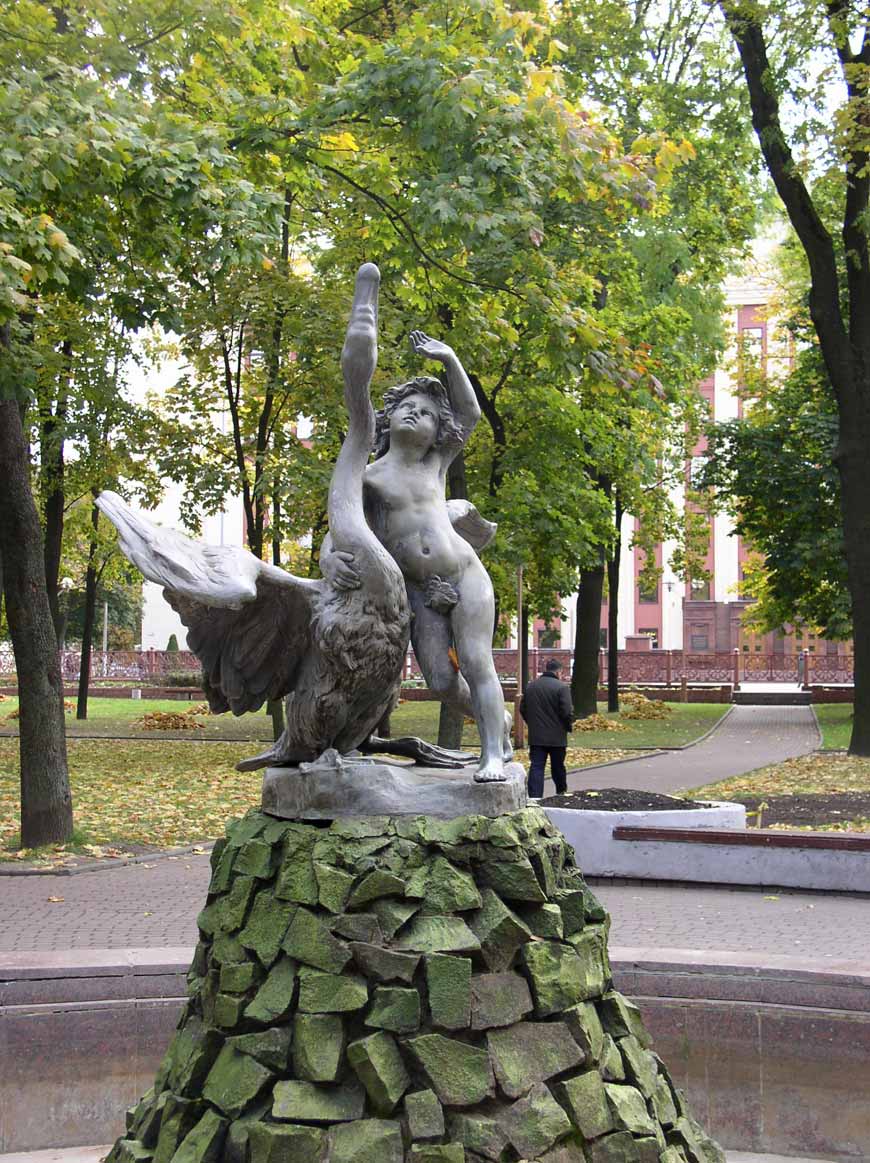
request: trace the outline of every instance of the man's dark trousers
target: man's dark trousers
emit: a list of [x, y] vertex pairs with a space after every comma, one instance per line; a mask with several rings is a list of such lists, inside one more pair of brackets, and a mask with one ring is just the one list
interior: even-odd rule
[[528, 793], [530, 797], [541, 798], [544, 793], [545, 766], [548, 755], [550, 759], [552, 777], [554, 781], [556, 794], [564, 794], [567, 790], [567, 782], [565, 760], [567, 748], [532, 744], [529, 749], [530, 757], [530, 767], [528, 777]]

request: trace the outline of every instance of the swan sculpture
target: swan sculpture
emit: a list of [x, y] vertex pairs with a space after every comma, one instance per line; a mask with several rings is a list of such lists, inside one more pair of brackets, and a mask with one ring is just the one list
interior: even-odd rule
[[[377, 358], [378, 268], [369, 262], [359, 269], [341, 361], [349, 426], [330, 481], [328, 504], [331, 553], [351, 555], [360, 583], [355, 589], [339, 588], [329, 580], [300, 579], [240, 548], [210, 546], [156, 524], [130, 509], [118, 495], [105, 490], [96, 502], [118, 529], [122, 550], [148, 579], [164, 586], [164, 595], [187, 629], [189, 646], [203, 665], [203, 686], [212, 711], [239, 714], [258, 709], [265, 701], [285, 696], [285, 731], [268, 752], [238, 764], [241, 770], [274, 764], [293, 765], [316, 759], [329, 748], [346, 755], [363, 745], [392, 706], [409, 644], [410, 611], [405, 582], [398, 566], [368, 527], [363, 506], [363, 479], [376, 427], [369, 389]], [[446, 752], [441, 761], [462, 762], [456, 752], [447, 760]], [[438, 762], [435, 748], [425, 758]]]

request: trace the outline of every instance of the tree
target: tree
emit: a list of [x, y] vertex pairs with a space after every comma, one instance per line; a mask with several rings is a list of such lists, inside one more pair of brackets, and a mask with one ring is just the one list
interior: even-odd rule
[[[272, 274], [251, 271], [248, 283], [215, 284], [199, 308], [193, 295], [189, 343], [195, 371], [167, 405], [180, 425], [169, 472], [184, 473], [202, 505], [218, 505], [229, 488], [242, 493], [250, 536], [262, 552], [263, 513], [274, 509], [288, 471], [275, 455], [282, 425], [265, 384], [267, 368], [281, 362], [284, 421], [301, 411], [313, 417], [317, 449], [328, 448], [326, 427], [340, 421], [336, 392], [325, 393], [337, 344], [324, 342], [335, 290], [361, 260], [376, 255], [384, 270], [382, 383], [412, 370], [400, 347], [412, 325], [434, 329], [462, 353], [488, 426], [480, 426], [467, 460], [471, 491], [487, 513], [509, 529], [487, 558], [501, 599], [511, 601], [516, 564], [526, 561], [534, 608], [552, 610], [558, 592], [571, 592], [594, 521], [609, 539], [610, 517], [589, 486], [589, 447], [580, 434], [591, 422], [577, 408], [581, 383], [591, 399], [597, 384], [647, 375], [616, 321], [595, 320], [596, 274], [620, 229], [628, 235], [685, 153], [655, 133], [628, 153], [589, 111], [567, 97], [564, 74], [547, 60], [558, 53], [547, 8], [520, 16], [499, 6], [462, 8], [445, 23], [442, 6], [418, 5], [396, 24], [388, 12], [328, 14], [300, 40], [298, 29], [259, 23], [249, 29], [254, 56], [242, 41], [219, 71], [207, 57], [186, 73], [181, 84], [234, 126], [236, 146], [254, 168], [267, 150], [280, 161], [288, 252], [307, 247], [310, 270], [292, 270], [280, 292], [294, 291], [297, 331], [284, 320], [282, 341], [297, 359], [270, 360], [268, 335], [254, 323]], [[268, 97], [259, 69], [277, 55], [294, 62]], [[228, 433], [214, 434], [211, 420], [223, 397], [229, 410]], [[192, 464], [188, 449], [198, 443], [209, 450], [203, 462]]]
[[843, 539], [839, 480], [833, 458], [838, 436], [836, 403], [806, 308], [801, 304], [790, 312], [785, 324], [797, 345], [793, 369], [781, 381], [754, 374], [744, 375], [746, 407], [743, 418], [713, 425], [710, 429], [706, 462], [698, 485], [712, 490], [711, 503], [729, 509], [735, 518], [735, 530], [757, 554], [748, 565], [740, 594], [756, 600], [747, 617], [762, 632], [779, 630], [786, 625], [809, 626], [829, 639], [845, 639], [851, 636], [851, 612]]
[[[841, 0], [761, 3], [723, 0], [720, 5], [739, 53], [751, 106], [752, 122], [765, 164], [805, 254], [809, 269], [809, 310], [837, 407], [840, 431], [833, 460], [839, 477], [844, 545], [853, 622], [855, 698], [850, 752], [870, 756], [870, 506], [866, 503], [870, 487], [870, 255], [868, 201], [870, 194], [870, 141], [868, 125], [870, 70], [870, 29], [865, 8]], [[823, 60], [832, 84], [816, 84]], [[837, 94], [832, 91], [834, 74], [837, 78]]]
[[[30, 484], [25, 406], [34, 398], [41, 362], [49, 346], [40, 342], [52, 295], [62, 304], [107, 301], [127, 329], [153, 318], [165, 318], [167, 260], [178, 254], [187, 230], [208, 237], [216, 261], [249, 245], [256, 248], [268, 226], [271, 202], [237, 180], [233, 159], [221, 149], [216, 136], [180, 116], [160, 117], [134, 92], [136, 85], [105, 84], [108, 68], [93, 36], [101, 23], [75, 13], [86, 24], [84, 40], [71, 34], [69, 12], [26, 2], [13, 9], [3, 4], [4, 30], [0, 59], [4, 83], [0, 100], [0, 127], [6, 147], [0, 160], [0, 390], [3, 430], [1, 468], [11, 498], [3, 513], [0, 534], [5, 604], [22, 694], [21, 717], [22, 843], [28, 846], [67, 839], [73, 826], [66, 764], [59, 662], [47, 580], [56, 584], [58, 530], [63, 504], [63, 445], [69, 413], [66, 394], [73, 350], [61, 340], [58, 405], [38, 418], [45, 453], [43, 469], [52, 532], [44, 548]], [[228, 221], [237, 222], [254, 205], [260, 227], [248, 231], [241, 245], [228, 235]], [[99, 277], [108, 270], [114, 276], [108, 284]]]
[[18, 673], [20, 706], [21, 802], [21, 847], [33, 847], [54, 841], [63, 843], [72, 833], [72, 805], [67, 768], [62, 679], [56, 636], [46, 593], [41, 531], [30, 487], [28, 457], [19, 403], [15, 398], [0, 399], [0, 473], [4, 482], [5, 501], [0, 507], [0, 559], [3, 563], [3, 582], [6, 614]]
[[[697, 383], [711, 370], [722, 349], [721, 282], [730, 262], [752, 235], [760, 197], [753, 178], [753, 148], [743, 115], [745, 102], [724, 26], [711, 5], [693, 0], [676, 0], [654, 5], [641, 0], [606, 7], [580, 0], [559, 5], [556, 29], [566, 69], [576, 90], [589, 92], [604, 110], [607, 123], [627, 151], [659, 136], [664, 150], [680, 150], [679, 164], [673, 168], [650, 214], [631, 224], [599, 254], [597, 307], [636, 349], [647, 351], [656, 376], [667, 387], [668, 407], [660, 407], [651, 399], [646, 417], [613, 416], [611, 431], [622, 434], [625, 444], [604, 441], [598, 480], [612, 514], [589, 568], [581, 571], [574, 664], [574, 694], [577, 713], [594, 712], [598, 680], [600, 601], [605, 570], [608, 578], [609, 707], [618, 708], [617, 625], [621, 513], [637, 518], [640, 528], [633, 540], [647, 548], [645, 572], [654, 575], [654, 540], [676, 535], [680, 545], [674, 564], [679, 572], [699, 567], [690, 529], [681, 528], [671, 498], [682, 480], [684, 462], [700, 423]], [[631, 454], [631, 442], [645, 433], [658, 409], [658, 450], [644, 437], [645, 454], [637, 464]]]

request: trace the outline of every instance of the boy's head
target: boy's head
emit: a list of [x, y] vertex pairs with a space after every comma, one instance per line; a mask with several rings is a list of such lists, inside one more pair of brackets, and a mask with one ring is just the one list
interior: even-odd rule
[[434, 446], [439, 447], [453, 443], [462, 444], [463, 432], [456, 422], [446, 389], [440, 381], [432, 377], [420, 376], [388, 390], [384, 394], [382, 409], [376, 413], [374, 448], [376, 459], [382, 456], [389, 450], [391, 418], [400, 404], [411, 395], [420, 395], [430, 398], [434, 404], [438, 420]]

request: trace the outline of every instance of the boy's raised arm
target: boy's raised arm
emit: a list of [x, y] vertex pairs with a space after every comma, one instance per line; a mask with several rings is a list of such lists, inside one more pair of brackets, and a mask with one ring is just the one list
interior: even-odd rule
[[459, 359], [451, 347], [441, 341], [430, 338], [421, 331], [415, 329], [410, 336], [414, 352], [441, 362], [444, 366], [447, 374], [448, 392], [456, 421], [463, 433], [463, 440], [466, 440], [477, 423], [481, 414], [471, 383]]

